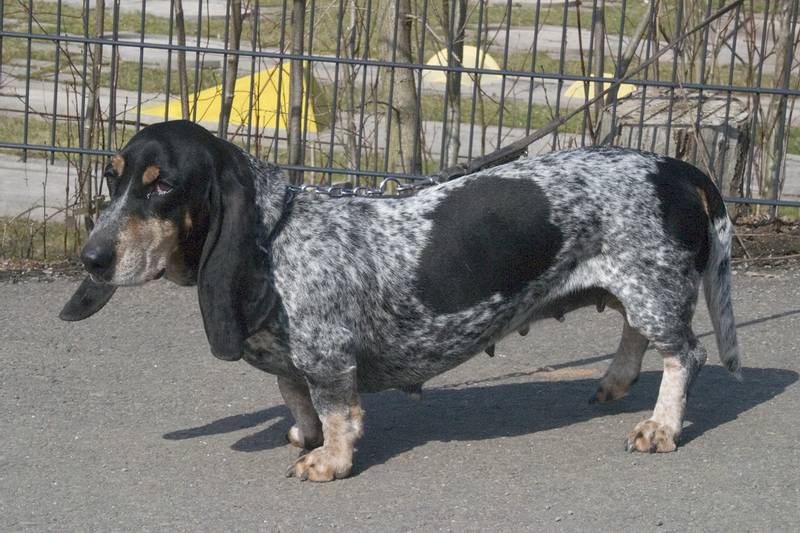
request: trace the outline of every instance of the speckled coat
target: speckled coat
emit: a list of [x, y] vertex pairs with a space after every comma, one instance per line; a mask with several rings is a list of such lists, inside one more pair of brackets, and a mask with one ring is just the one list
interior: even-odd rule
[[[193, 220], [194, 253], [178, 238], [186, 271], [178, 278], [197, 281], [206, 329], [213, 353], [225, 359], [240, 359], [278, 376], [281, 390], [297, 421], [288, 437], [293, 444], [313, 450], [289, 467], [289, 475], [321, 481], [350, 474], [353, 443], [362, 430], [358, 393], [395, 387], [416, 392], [422, 383], [489, 348], [502, 337], [538, 319], [559, 316], [581, 305], [611, 305], [626, 318], [620, 348], [594, 399], [604, 402], [624, 395], [639, 373], [643, 353], [650, 342], [664, 355], [664, 374], [656, 410], [627, 436], [629, 450], [673, 451], [680, 433], [688, 386], [707, 357], [691, 328], [700, 282], [704, 285], [723, 364], [736, 373], [739, 359], [730, 294], [730, 224], [720, 195], [708, 177], [691, 165], [662, 156], [618, 148], [579, 149], [522, 159], [422, 190], [414, 196], [399, 199], [339, 198], [290, 191], [278, 168], [257, 159], [183, 121], [147, 127], [120, 153], [125, 168], [151, 169], [146, 180], [154, 181], [151, 167], [176, 169], [165, 196], [172, 210], [158, 209], [161, 204], [136, 208], [160, 220], [173, 220], [182, 236], [180, 216]], [[133, 164], [146, 145], [168, 154], [191, 139], [195, 159], [158, 160]], [[108, 231], [121, 231], [119, 221], [96, 228], [86, 247], [90, 256]], [[126, 274], [106, 265], [95, 273], [112, 285]], [[206, 183], [197, 179], [201, 160], [207, 160]], [[113, 204], [110, 212], [123, 219], [126, 206]], [[153, 272], [140, 275], [135, 282], [159, 275]], [[137, 195], [131, 184], [123, 195]]]

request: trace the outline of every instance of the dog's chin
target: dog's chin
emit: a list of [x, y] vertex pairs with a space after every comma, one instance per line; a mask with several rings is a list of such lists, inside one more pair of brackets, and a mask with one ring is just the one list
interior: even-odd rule
[[151, 281], [158, 280], [164, 276], [166, 269], [163, 268], [155, 272], [133, 277], [121, 277], [115, 276], [109, 280], [98, 280], [99, 283], [121, 287], [134, 287], [141, 286]]
[[165, 279], [179, 286], [192, 286], [196, 285], [196, 280], [197, 276], [194, 272], [187, 270], [183, 270], [173, 269], [168, 266], [162, 274]]
[[115, 285], [111, 280], [103, 278], [89, 272], [87, 272], [88, 276], [91, 280], [93, 282], [96, 284], [101, 285], [110, 285], [114, 286]]

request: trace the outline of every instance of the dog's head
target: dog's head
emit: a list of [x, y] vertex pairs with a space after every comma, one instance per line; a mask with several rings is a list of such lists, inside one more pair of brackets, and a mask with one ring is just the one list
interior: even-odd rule
[[139, 285], [162, 276], [181, 285], [197, 284], [201, 309], [212, 352], [220, 358], [231, 360], [241, 358], [242, 346], [248, 332], [247, 314], [252, 312], [253, 299], [248, 282], [257, 260], [254, 178], [249, 160], [237, 147], [212, 135], [203, 128], [187, 121], [172, 121], [146, 127], [134, 136], [108, 163], [104, 171], [112, 201], [102, 212], [81, 253], [81, 258], [89, 275], [59, 316], [66, 320], [81, 320], [101, 310], [118, 286]]

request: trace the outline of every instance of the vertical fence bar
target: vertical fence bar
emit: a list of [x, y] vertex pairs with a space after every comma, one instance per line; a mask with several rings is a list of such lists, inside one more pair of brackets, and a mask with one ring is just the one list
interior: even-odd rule
[[[699, 146], [702, 142], [704, 150], [707, 154], [707, 149], [702, 133], [703, 88], [697, 91], [697, 112], [695, 122], [695, 141], [692, 148], [692, 163], [697, 165], [697, 155]], [[710, 30], [707, 25], [703, 31], [703, 40], [702, 51], [700, 55], [700, 74], [699, 83], [704, 85], [706, 77], [705, 73], [706, 69], [706, 59], [708, 51], [708, 42]], [[710, 16], [712, 7], [712, 0], [707, 0], [705, 15], [706, 18]], [[707, 168], [708, 172], [713, 175], [713, 168]], [[713, 164], [709, 160], [709, 166]]]
[[[4, 32], [5, 2], [0, 0], [0, 32]], [[0, 71], [0, 75], [2, 75], [3, 66], [3, 54], [4, 36], [0, 33]]]
[[[289, 97], [290, 101], [288, 135], [289, 164], [295, 166], [302, 165], [303, 159], [301, 140], [302, 86], [303, 76], [303, 61], [298, 59], [290, 59], [290, 84]], [[305, 27], [305, 0], [294, 0], [292, 11], [292, 33], [291, 54], [296, 55], [302, 55], [304, 46], [303, 34]], [[302, 183], [303, 175], [300, 170], [292, 169], [289, 173], [291, 183], [295, 185]], [[339, 56], [339, 49], [338, 44], [341, 31], [341, 11], [337, 36], [337, 59]], [[332, 120], [331, 131], [331, 161], [332, 159], [333, 133], [335, 129], [335, 121]], [[336, 64], [337, 79], [334, 83], [334, 103], [336, 99], [336, 90], [338, 83], [338, 62]], [[339, 0], [342, 6], [343, 0]]]
[[[281, 122], [283, 93], [283, 72], [284, 60], [281, 58], [278, 62], [278, 72], [277, 95], [278, 95], [276, 109], [276, 126], [273, 138], [273, 142], [272, 146], [274, 147], [273, 160], [276, 164], [278, 160], [279, 144], [279, 126]], [[285, 53], [286, 24], [288, 8], [288, 0], [283, 0], [282, 5], [279, 45], [279, 52]], [[287, 114], [287, 126], [288, 124], [288, 112]], [[287, 143], [288, 141], [288, 133], [287, 135]]]
[[140, 30], [139, 63], [140, 67], [137, 79], [137, 99], [136, 122], [135, 128], [137, 132], [141, 126], [141, 115], [142, 99], [143, 83], [145, 38], [146, 30], [146, 0], [142, 0], [141, 6], [140, 23]]
[[[598, 24], [598, 4], [597, 0], [592, 0], [592, 14], [590, 25], [589, 46], [588, 61], [584, 62], [584, 49], [582, 35], [583, 22], [581, 18], [580, 3], [575, 6], [577, 20], [582, 22], [576, 27], [576, 32], [578, 36], [579, 49], [579, 53], [581, 57], [581, 77], [592, 77], [596, 52], [595, 45], [595, 31]], [[582, 118], [581, 135], [580, 145], [585, 146], [586, 129], [592, 127], [591, 108], [585, 108]], [[591, 87], [594, 86], [596, 92], [597, 83], [593, 84], [584, 80], [583, 84], [584, 94], [584, 105], [590, 100], [590, 95]]]
[[[756, 84], [757, 87], [762, 87], [763, 77], [763, 69], [766, 58], [766, 41], [769, 25], [769, 20], [770, 2], [765, 2], [765, 8], [763, 14], [763, 23], [761, 43]], [[748, 158], [748, 163], [746, 175], [746, 189], [745, 193], [746, 197], [752, 197], [752, 168], [755, 156], [755, 142], [752, 142]], [[760, 99], [762, 93], [756, 92], [753, 97], [751, 131], [755, 140], [758, 124], [758, 117], [761, 105]], [[751, 5], [751, 16], [756, 17], [754, 12]], [[755, 31], [755, 21], [753, 21], [753, 26]]]
[[[670, 154], [670, 148], [672, 125], [672, 120], [674, 109], [674, 100], [675, 90], [674, 86], [677, 80], [678, 60], [683, 43], [673, 50], [673, 55], [671, 81], [674, 87], [670, 87], [667, 94], [669, 99], [667, 125], [665, 147], [665, 154]], [[684, 5], [682, 0], [677, 3], [676, 24], [675, 35], [682, 31], [684, 11]]]
[[[781, 188], [781, 175], [783, 174], [785, 143], [784, 139], [787, 119], [788, 96], [784, 93], [780, 95], [777, 130], [775, 138], [775, 157], [772, 169], [767, 169], [772, 173], [771, 200], [779, 200]], [[792, 11], [787, 23], [791, 23], [791, 28], [785, 37], [779, 34], [778, 38], [785, 38], [787, 50], [783, 70], [783, 90], [789, 90], [791, 69], [794, 58], [794, 51], [795, 35], [798, 16], [798, 0], [793, 0], [792, 5]], [[770, 218], [775, 218], [778, 213], [778, 205], [772, 205], [769, 209]]]
[[[394, 91], [396, 67], [392, 66], [390, 70], [389, 92], [387, 101], [386, 136], [386, 140], [384, 148], [384, 172], [389, 173], [389, 169], [391, 138], [391, 126], [394, 113]], [[394, 17], [391, 62], [395, 63], [397, 59], [398, 35], [400, 22], [399, 17], [400, 0], [394, 0]], [[427, 5], [427, 0], [425, 0], [425, 4]]]
[[[473, 149], [475, 122], [480, 86], [480, 82], [483, 77], [479, 74], [475, 74], [473, 80], [472, 102], [470, 120], [468, 144], [468, 159], [473, 158]], [[483, 34], [483, 28], [485, 9], [488, 0], [477, 0], [479, 4], [478, 22], [476, 36], [476, 54], [474, 68], [482, 68], [483, 66], [481, 59], [483, 55], [481, 39]], [[540, 2], [537, 0], [537, 14]], [[484, 97], [480, 95], [481, 100]], [[529, 121], [530, 119], [530, 110], [529, 112]]]
[[[421, 139], [424, 126], [422, 118], [422, 102], [423, 98], [422, 93], [422, 77], [424, 72], [423, 68], [413, 71], [417, 73], [416, 95], [417, 97], [414, 130], [414, 139], [412, 148], [413, 152], [412, 163], [412, 168], [422, 167], [422, 162], [416, 160], [421, 151]], [[423, 11], [421, 19], [421, 32], [417, 63], [423, 66], [425, 62], [424, 57], [428, 24], [429, 0], [423, 0]]]
[[[737, 6], [735, 11], [734, 20], [734, 31], [732, 36], [733, 42], [730, 48], [731, 52], [731, 59], [729, 65], [728, 79], [727, 81], [728, 89], [726, 92], [725, 118], [724, 123], [727, 126], [730, 119], [730, 109], [732, 101], [733, 91], [732, 91], [737, 50], [740, 10], [741, 6]], [[720, 153], [720, 169], [719, 174], [721, 191], [724, 182], [725, 170], [729, 139], [728, 131], [732, 128], [726, 127], [723, 140], [725, 148], [725, 154]]]
[[167, 65], [166, 72], [165, 97], [164, 120], [169, 120], [169, 110], [171, 90], [171, 81], [172, 51], [174, 30], [175, 14], [175, 2], [171, 1], [170, 4], [169, 20], [168, 41], [169, 47], [167, 51]]
[[535, 79], [534, 75], [536, 71], [536, 63], [538, 48], [539, 27], [540, 17], [541, 1], [537, 0], [534, 15], [534, 36], [531, 48], [531, 77], [529, 81], [529, 88], [526, 125], [525, 131], [528, 136], [531, 130], [533, 109], [533, 95], [535, 88]]
[[[441, 125], [442, 136], [440, 146], [440, 158], [439, 168], [445, 168], [447, 164], [448, 128], [448, 110], [450, 103], [450, 96], [454, 88], [450, 86], [453, 82], [452, 72], [448, 70], [445, 73], [445, 90], [443, 98]], [[454, 25], [455, 9], [458, 0], [448, 0], [449, 12], [446, 13], [447, 17], [443, 26], [446, 36], [446, 60], [448, 68], [453, 66], [453, 51], [455, 35]], [[423, 71], [421, 71], [419, 77], [421, 81]], [[418, 63], [423, 64], [422, 59]], [[417, 94], [422, 94], [419, 90]]]
[[[564, 2], [562, 21], [562, 40], [559, 57], [559, 73], [562, 77], [564, 74], [567, 37], [568, 17], [568, 2]], [[561, 94], [563, 87], [563, 79], [559, 78], [557, 82], [557, 87], [555, 111], [554, 117], [560, 116], [560, 108]], [[553, 133], [552, 146], [552, 150], [554, 150], [558, 147], [560, 129], [556, 129]]]
[[[27, 43], [26, 74], [24, 100], [23, 133], [23, 144], [27, 145], [29, 140], [29, 127], [30, 105], [30, 85], [32, 62], [32, 38], [28, 36]], [[28, 34], [32, 34], [34, 13], [33, 8], [34, 7], [33, 0], [28, 0], [28, 11], [27, 28]], [[22, 155], [22, 162], [27, 161], [27, 150], [23, 148]]]
[[[590, 42], [595, 56], [596, 56], [594, 67], [598, 78], [605, 78], [605, 41], [607, 34], [607, 29], [605, 13], [605, 0], [599, 0], [598, 7], [599, 9], [598, 18], [593, 21], [593, 38]], [[594, 122], [593, 127], [594, 131], [590, 131], [593, 144], [597, 141], [600, 125], [602, 122], [605, 99], [602, 99], [594, 104]], [[604, 81], [595, 81], [595, 94], [601, 94], [604, 86]]]
[[[504, 74], [501, 79], [501, 85], [499, 107], [498, 113], [497, 140], [495, 148], [498, 149], [501, 147], [505, 103], [506, 75]], [[510, 41], [510, 31], [512, 20], [512, 11], [513, 7], [512, 0], [507, 0], [506, 28], [505, 29], [505, 40], [503, 54], [503, 61], [502, 70], [508, 70], [508, 57]], [[565, 15], [564, 23], [566, 28], [566, 17]], [[567, 1], [565, 2], [565, 14], [566, 10]]]
[[[50, 145], [56, 147], [57, 114], [58, 116], [58, 98], [60, 89], [59, 85], [60, 71], [61, 47], [61, 41], [57, 40], [55, 44], [54, 69], [54, 76], [52, 110], [52, 116], [50, 141]], [[56, 26], [55, 31], [57, 36], [61, 36], [62, 10], [62, 0], [58, 0], [56, 7]], [[54, 164], [55, 158], [55, 152], [50, 153], [50, 162]], [[2, 18], [2, 7], [0, 7], [0, 18]], [[0, 59], [2, 56], [2, 51], [0, 48]]]
[[[198, 94], [201, 86], [201, 79], [202, 73], [201, 68], [200, 53], [198, 50], [195, 54], [194, 76], [193, 85], [193, 96], [192, 105], [190, 111], [191, 121], [197, 121], [197, 110], [198, 104], [196, 95]], [[203, 10], [203, 0], [198, 0], [198, 4], [196, 38], [196, 47], [199, 49], [201, 45]]]
[[[246, 149], [249, 153], [251, 149], [251, 143], [253, 132], [253, 117], [256, 62], [256, 56], [254, 53], [250, 58], [250, 79], [247, 122]], [[260, 17], [259, 8], [259, 0], [255, 0], [254, 6], [252, 7], [251, 16], [252, 33], [251, 38], [251, 50], [256, 53], [258, 38], [258, 25]], [[256, 119], [258, 119], [260, 106], [261, 87], [259, 85], [258, 94], [259, 109], [256, 109]]]
[[[334, 158], [335, 135], [337, 116], [339, 111], [338, 98], [339, 74], [339, 68], [340, 62], [334, 63], [334, 76], [331, 117], [328, 162], [330, 167], [335, 167]], [[336, 42], [336, 47], [335, 56], [338, 60], [341, 56], [342, 30], [344, 15], [344, 0], [339, 0], [339, 9], [337, 21]], [[332, 181], [332, 174], [328, 174], [329, 181]]]
[[232, 1], [228, 0], [226, 3], [225, 28], [224, 33], [224, 45], [225, 53], [223, 53], [222, 65], [221, 102], [221, 108], [220, 115], [218, 119], [217, 135], [223, 138], [227, 138], [227, 121], [224, 116], [224, 105], [227, 95], [226, 90], [227, 86], [228, 66], [228, 53], [230, 45], [230, 26], [231, 12], [233, 8]]
[[[89, 43], [82, 43], [82, 60], [81, 91], [80, 108], [78, 120], [79, 128], [78, 141], [80, 150], [78, 160], [78, 169], [77, 186], [78, 202], [81, 207], [86, 208], [84, 202], [85, 172], [85, 156], [82, 150], [87, 150], [92, 147], [85, 145], [86, 114], [87, 100], [86, 96], [87, 88], [88, 56]], [[84, 38], [88, 40], [89, 34], [89, 0], [84, 0], [81, 14], [84, 24]]]
[[[362, 168], [362, 150], [364, 146], [365, 111], [367, 84], [367, 77], [370, 66], [361, 65], [362, 73], [360, 100], [360, 107], [359, 126], [357, 139], [358, 147], [356, 154], [355, 167], [359, 172]], [[372, 0], [367, 0], [365, 18], [366, 22], [364, 30], [365, 32], [363, 58], [365, 60], [369, 59], [372, 17]], [[377, 123], [373, 127], [373, 135], [377, 135]], [[360, 176], [357, 176], [355, 186], [360, 186]], [[377, 77], [378, 69], [374, 69], [375, 73], [375, 77]]]
[[[623, 74], [625, 73], [620, 71], [620, 64], [623, 60], [623, 45], [625, 25], [627, 14], [627, 0], [622, 0], [620, 18], [619, 39], [616, 63], [617, 61], [617, 67], [614, 71], [615, 75], [612, 83], [616, 83]], [[611, 102], [612, 107], [611, 114], [611, 118], [609, 126], [609, 134], [610, 138], [614, 138], [616, 127], [617, 111], [619, 98], [617, 98], [617, 91], [613, 91], [614, 95]]]
[[[305, 161], [305, 147], [307, 146], [309, 126], [309, 117], [310, 101], [312, 78], [311, 78], [314, 65], [313, 61], [307, 61], [304, 71], [305, 77], [305, 86], [303, 102], [303, 115], [302, 138], [303, 161]], [[314, 36], [316, 4], [316, 0], [311, 0], [311, 6], [309, 10], [308, 37], [308, 54], [311, 55], [314, 53]]]
[[[638, 134], [637, 149], [642, 149], [643, 127], [647, 93], [647, 85], [642, 85], [642, 96], [639, 114], [639, 121]], [[651, 10], [649, 16], [650, 20], [649, 29], [649, 33], [645, 48], [645, 61], [649, 60], [650, 56], [651, 45], [654, 41], [656, 37], [655, 23], [656, 19], [656, 15], [655, 10]], [[643, 72], [644, 79], [648, 79], [648, 73], [650, 69], [649, 65]]]
[[[111, 56], [109, 86], [109, 110], [107, 116], [108, 123], [107, 128], [107, 137], [105, 145], [106, 149], [110, 151], [114, 145], [115, 130], [116, 124], [116, 103], [118, 62], [118, 48], [116, 44], [111, 44]], [[119, 40], [119, 22], [120, 0], [114, 0], [112, 16], [112, 42], [115, 43]], [[104, 182], [100, 181], [101, 187]]]

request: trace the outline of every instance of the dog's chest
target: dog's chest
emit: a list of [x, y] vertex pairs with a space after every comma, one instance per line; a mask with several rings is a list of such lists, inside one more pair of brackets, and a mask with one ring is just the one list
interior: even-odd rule
[[289, 350], [279, 335], [268, 329], [264, 329], [252, 335], [246, 340], [243, 358], [247, 362], [253, 366], [274, 375], [285, 376], [291, 376], [296, 374], [296, 370], [291, 366], [289, 355]]

